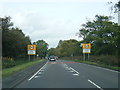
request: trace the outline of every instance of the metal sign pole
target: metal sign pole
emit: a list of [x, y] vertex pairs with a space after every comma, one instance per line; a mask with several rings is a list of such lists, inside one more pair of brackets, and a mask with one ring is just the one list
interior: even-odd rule
[[89, 52], [88, 54], [88, 61], [89, 59]]
[[34, 56], [34, 62], [35, 60], [35, 54]]
[[30, 54], [29, 56], [29, 62], [30, 60]]
[[85, 62], [85, 53], [83, 53], [83, 59]]

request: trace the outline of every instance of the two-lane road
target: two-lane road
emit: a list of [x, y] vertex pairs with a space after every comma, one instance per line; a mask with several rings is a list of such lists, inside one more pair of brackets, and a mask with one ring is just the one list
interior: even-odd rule
[[103, 90], [105, 88], [118, 88], [118, 72], [116, 71], [111, 70], [99, 67], [86, 64], [79, 63], [70, 61], [60, 60], [58, 60], [54, 62], [53, 61], [49, 61], [41, 68], [32, 76], [30, 77], [26, 80], [17, 86], [15, 87], [18, 88], [97, 88], [101, 90]]

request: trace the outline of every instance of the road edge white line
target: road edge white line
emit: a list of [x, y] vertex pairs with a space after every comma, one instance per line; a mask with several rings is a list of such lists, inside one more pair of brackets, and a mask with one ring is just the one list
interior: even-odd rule
[[101, 90], [103, 90], [103, 89], [92, 81], [88, 79], [88, 81]]
[[47, 61], [45, 65], [38, 70], [32, 77], [28, 79], [29, 81], [34, 78], [37, 73], [38, 75], [39, 70], [40, 72], [42, 68], [43, 70], [44, 66], [49, 62]]

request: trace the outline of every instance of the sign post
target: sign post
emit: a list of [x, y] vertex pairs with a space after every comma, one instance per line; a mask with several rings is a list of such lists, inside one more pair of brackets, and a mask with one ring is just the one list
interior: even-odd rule
[[83, 60], [85, 60], [85, 55], [88, 54], [88, 60], [89, 58], [89, 53], [91, 53], [91, 44], [89, 43], [85, 43], [87, 44], [82, 44], [83, 52]]
[[30, 62], [30, 55], [36, 55], [36, 45], [28, 45], [27, 50], [28, 50], [29, 60]]

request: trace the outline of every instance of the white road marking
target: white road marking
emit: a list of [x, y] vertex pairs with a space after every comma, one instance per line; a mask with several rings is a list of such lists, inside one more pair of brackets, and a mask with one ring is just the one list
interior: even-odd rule
[[42, 74], [42, 72], [37, 73], [40, 74]]
[[44, 65], [44, 66], [37, 71], [32, 77], [28, 79], [29, 81], [35, 77], [35, 75], [39, 73], [44, 67], [48, 62]]
[[68, 69], [69, 69], [69, 67], [65, 67]]
[[36, 76], [33, 78], [37, 78], [41, 76]]
[[92, 81], [88, 79], [88, 81], [101, 90], [103, 90], [103, 89]]
[[68, 70], [71, 70], [71, 68], [68, 68]]
[[68, 71], [71, 72], [75, 72], [73, 71]]
[[78, 74], [80, 73], [74, 69], [70, 67], [72, 70]]
[[72, 75], [74, 75], [79, 76], [79, 72], [72, 68], [73, 67], [68, 67], [68, 65], [66, 64], [64, 64], [66, 69], [70, 71], [68, 72], [73, 72], [77, 73]]
[[78, 74], [72, 74], [78, 76], [80, 75]]
[[63, 65], [67, 66], [69, 65], [65, 64]]

